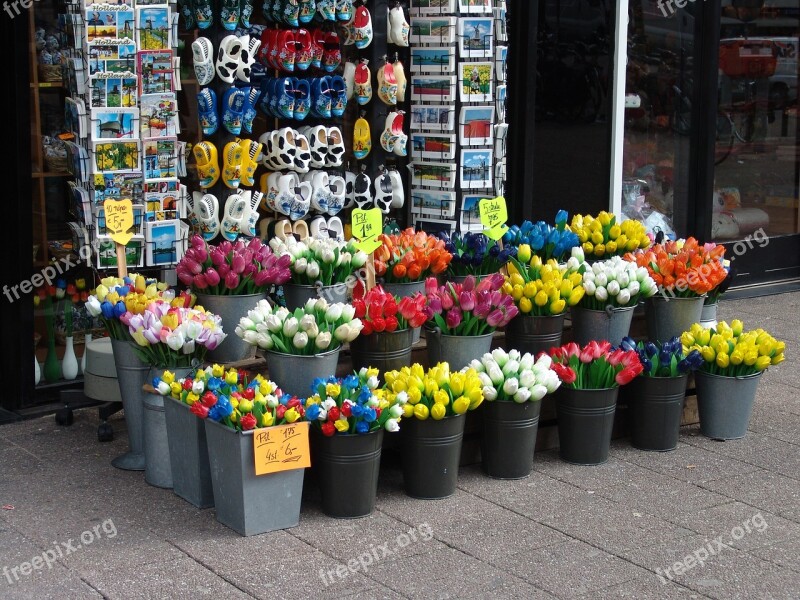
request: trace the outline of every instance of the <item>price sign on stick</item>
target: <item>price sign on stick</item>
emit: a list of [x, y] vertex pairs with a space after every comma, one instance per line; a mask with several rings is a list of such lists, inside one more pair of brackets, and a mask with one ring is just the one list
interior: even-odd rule
[[106, 228], [116, 245], [116, 249], [118, 272], [119, 276], [123, 277], [127, 276], [127, 259], [125, 251], [125, 247], [132, 237], [130, 230], [134, 227], [133, 207], [130, 199], [118, 200], [113, 200], [109, 199], [103, 203], [106, 226]]
[[380, 209], [374, 208], [369, 210], [357, 209], [352, 210], [352, 234], [354, 238], [357, 238], [356, 247], [367, 254], [372, 253], [383, 244], [377, 238], [382, 232], [382, 221], [383, 217]]
[[287, 424], [255, 430], [253, 435], [254, 441], [254, 449], [255, 471], [256, 475], [261, 475], [283, 471], [310, 467], [309, 434], [309, 422], [297, 422], [292, 424]]
[[509, 228], [505, 225], [508, 217], [506, 202], [503, 196], [490, 199], [482, 199], [479, 203], [479, 210], [481, 222], [485, 228], [483, 233], [488, 237], [494, 240], [499, 240]]

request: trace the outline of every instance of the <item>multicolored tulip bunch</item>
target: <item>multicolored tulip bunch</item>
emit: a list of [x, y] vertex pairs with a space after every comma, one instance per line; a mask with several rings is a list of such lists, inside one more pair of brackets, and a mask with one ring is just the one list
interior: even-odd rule
[[468, 275], [481, 276], [498, 272], [505, 265], [509, 257], [516, 256], [516, 248], [512, 246], [507, 246], [501, 249], [498, 243], [490, 239], [482, 233], [469, 232], [464, 234], [457, 232], [439, 232], [439, 237], [445, 242], [445, 249], [453, 255], [452, 259], [447, 270], [448, 274], [454, 276], [464, 276]]
[[405, 283], [420, 281], [429, 276], [443, 273], [448, 267], [452, 259], [452, 254], [446, 250], [444, 241], [424, 232], [415, 232], [412, 227], [396, 234], [381, 234], [377, 239], [383, 243], [374, 253], [374, 259], [376, 276], [383, 278], [385, 282]]
[[549, 353], [553, 361], [552, 367], [565, 386], [574, 389], [605, 389], [628, 384], [644, 370], [636, 351], [612, 347], [608, 341], [591, 341], [584, 348], [573, 342], [557, 348], [552, 348]]
[[418, 293], [413, 296], [404, 297], [399, 300], [379, 285], [366, 292], [362, 297], [353, 299], [352, 305], [355, 309], [355, 317], [361, 320], [363, 327], [360, 335], [369, 335], [373, 333], [390, 332], [420, 327], [427, 319], [425, 308], [425, 297]]
[[139, 315], [143, 314], [149, 304], [156, 300], [163, 300], [175, 307], [189, 308], [195, 304], [195, 297], [185, 292], [176, 297], [174, 290], [170, 290], [168, 284], [158, 282], [154, 279], [147, 279], [140, 275], [132, 274], [124, 278], [110, 277], [104, 278], [87, 299], [86, 308], [91, 316], [100, 318], [112, 339], [132, 340], [127, 325], [120, 322], [120, 318], [128, 312]]
[[136, 349], [143, 361], [160, 368], [169, 368], [193, 366], [197, 362], [203, 362], [207, 350], [213, 350], [228, 336], [223, 332], [221, 317], [207, 312], [201, 307], [175, 307], [164, 299], [155, 299], [139, 314], [128, 311], [119, 317], [119, 321], [126, 326], [131, 337], [137, 345]]
[[261, 349], [285, 354], [300, 355], [312, 355], [337, 349], [345, 342], [353, 341], [360, 333], [363, 327], [361, 320], [355, 317], [355, 309], [352, 305], [339, 303], [329, 304], [325, 299], [309, 299], [304, 307], [299, 308], [292, 312], [283, 307], [273, 307], [267, 299], [262, 300], [240, 320], [235, 330], [236, 334], [246, 342]]
[[658, 290], [656, 283], [650, 276], [648, 270], [618, 256], [591, 264], [583, 261], [583, 249], [577, 248], [567, 263], [569, 268], [582, 273], [582, 283], [585, 293], [579, 304], [581, 307], [593, 310], [604, 310], [608, 307], [616, 308], [636, 305], [640, 300], [655, 295]]
[[685, 353], [680, 340], [677, 336], [666, 342], [636, 341], [629, 337], [623, 338], [620, 344], [621, 349], [635, 351], [643, 368], [642, 376], [651, 377], [676, 377], [700, 368], [703, 362], [703, 358], [697, 349]]
[[478, 407], [483, 401], [482, 383], [477, 371], [468, 367], [460, 372], [451, 373], [448, 363], [439, 363], [426, 372], [421, 365], [416, 363], [411, 366], [383, 373], [386, 383], [384, 388], [393, 395], [402, 407], [404, 417], [424, 420], [430, 417], [437, 421], [449, 416], [463, 414]]
[[320, 285], [328, 286], [343, 282], [356, 270], [364, 266], [368, 257], [364, 252], [357, 249], [353, 241], [343, 242], [329, 238], [309, 238], [298, 242], [292, 235], [285, 239], [274, 238], [268, 243], [277, 256], [289, 256], [291, 276], [290, 282], [299, 285]]
[[745, 376], [757, 373], [784, 361], [785, 342], [777, 340], [762, 328], [744, 332], [744, 326], [741, 320], [734, 320], [729, 324], [723, 320], [714, 328], [704, 328], [698, 323], [693, 324], [690, 330], [682, 334], [681, 339], [684, 354], [698, 349], [704, 361], [701, 370], [707, 373], [726, 376]]
[[313, 386], [315, 393], [305, 401], [306, 418], [311, 422], [311, 426], [319, 429], [323, 435], [328, 436], [339, 434], [365, 434], [382, 428], [390, 432], [399, 431], [399, 422], [402, 416], [405, 399], [378, 388], [378, 369], [362, 369], [358, 373], [342, 378], [331, 377], [327, 380], [316, 379]]
[[541, 257], [535, 255], [529, 258], [529, 262], [522, 262], [520, 253], [517, 259], [511, 259], [507, 266], [508, 274], [505, 278], [502, 288], [505, 293], [509, 294], [523, 315], [555, 315], [562, 314], [568, 306], [574, 306], [580, 302], [585, 293], [582, 284], [582, 274], [564, 266], [560, 266], [553, 258], [543, 264]]
[[522, 354], [516, 350], [507, 351], [497, 347], [490, 353], [484, 354], [482, 358], [472, 360], [469, 366], [477, 372], [483, 385], [482, 391], [485, 401], [511, 401], [519, 403], [540, 401], [546, 394], [555, 392], [561, 384], [561, 380], [552, 368], [552, 358], [543, 352], [536, 361], [530, 353]]
[[426, 316], [430, 325], [438, 327], [444, 335], [467, 336], [477, 336], [493, 332], [496, 328], [504, 326], [520, 312], [512, 298], [501, 290], [503, 283], [503, 276], [498, 273], [487, 276], [476, 284], [474, 276], [469, 275], [462, 284], [447, 283], [440, 287], [435, 277], [428, 278], [425, 284]]
[[596, 217], [578, 214], [573, 217], [569, 227], [577, 236], [587, 258], [602, 258], [622, 254], [636, 250], [648, 248], [651, 244], [651, 239], [647, 234], [645, 226], [641, 222], [629, 219], [617, 224], [617, 216], [602, 210]]
[[222, 366], [217, 364], [198, 370], [191, 376], [177, 380], [172, 372], [166, 370], [161, 377], [152, 381], [153, 388], [163, 396], [169, 396], [188, 405], [192, 413], [201, 418], [207, 418], [240, 431], [285, 424], [304, 420], [306, 411], [301, 399], [283, 393], [275, 383], [258, 374], [251, 378], [246, 372], [230, 369], [226, 372]]
[[503, 237], [504, 246], [508, 246], [517, 249], [517, 255], [521, 249], [523, 254], [522, 262], [528, 262], [531, 255], [536, 255], [546, 261], [552, 258], [561, 262], [569, 256], [572, 249], [580, 244], [578, 236], [566, 226], [568, 215], [566, 211], [559, 210], [555, 219], [555, 227], [540, 220], [535, 224], [530, 221], [525, 221], [520, 225], [512, 225]]
[[209, 244], [198, 234], [190, 239], [190, 247], [175, 268], [180, 281], [197, 293], [220, 295], [245, 295], [266, 292], [270, 286], [286, 283], [292, 277], [289, 268], [291, 260], [288, 255], [279, 257], [256, 237], [247, 242], [241, 239], [233, 243], [226, 240], [215, 246]]
[[646, 268], [662, 293], [675, 297], [693, 297], [702, 296], [719, 287], [726, 279], [728, 274], [723, 265], [724, 246], [715, 244], [701, 245], [695, 238], [691, 237], [684, 240], [670, 241], [663, 244], [657, 244], [648, 250], [627, 254], [624, 259], [636, 262], [638, 266]]

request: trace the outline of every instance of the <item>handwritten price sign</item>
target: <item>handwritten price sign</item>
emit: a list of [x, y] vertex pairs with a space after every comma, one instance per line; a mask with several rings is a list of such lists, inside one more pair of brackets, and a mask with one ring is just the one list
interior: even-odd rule
[[309, 434], [309, 422], [300, 422], [255, 430], [254, 435], [254, 447], [255, 471], [256, 475], [261, 475], [283, 471], [310, 467]]
[[132, 237], [130, 231], [134, 225], [134, 220], [132, 203], [130, 199], [118, 200], [108, 199], [103, 204], [105, 216], [106, 227], [113, 241], [124, 246], [129, 242]]
[[358, 239], [356, 247], [368, 254], [370, 254], [383, 244], [377, 238], [382, 232], [382, 214], [380, 208], [374, 208], [369, 210], [357, 209], [352, 210], [352, 233], [353, 237]]
[[488, 237], [494, 240], [499, 240], [509, 228], [505, 224], [508, 219], [507, 207], [504, 197], [497, 197], [492, 199], [482, 199], [479, 203], [479, 210], [481, 222], [485, 228], [484, 233]]

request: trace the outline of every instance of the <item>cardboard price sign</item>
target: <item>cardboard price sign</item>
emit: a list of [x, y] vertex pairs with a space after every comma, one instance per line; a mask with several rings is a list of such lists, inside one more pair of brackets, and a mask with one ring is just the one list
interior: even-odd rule
[[485, 229], [483, 233], [491, 239], [497, 241], [508, 231], [508, 227], [505, 225], [508, 219], [507, 208], [505, 198], [501, 196], [491, 199], [481, 199], [479, 203], [479, 210], [481, 222]]
[[256, 475], [261, 475], [283, 471], [310, 467], [309, 432], [309, 422], [298, 422], [291, 424], [287, 424], [255, 430], [253, 435], [254, 441], [254, 461]]
[[130, 199], [118, 200], [108, 199], [103, 204], [105, 216], [106, 227], [110, 234], [111, 239], [118, 244], [125, 246], [133, 236], [129, 231], [134, 227], [134, 219], [132, 203]]
[[371, 254], [383, 244], [377, 238], [382, 232], [383, 216], [380, 208], [373, 208], [368, 210], [358, 209], [353, 209], [351, 220], [352, 236], [358, 240], [355, 245], [359, 249], [367, 254]]

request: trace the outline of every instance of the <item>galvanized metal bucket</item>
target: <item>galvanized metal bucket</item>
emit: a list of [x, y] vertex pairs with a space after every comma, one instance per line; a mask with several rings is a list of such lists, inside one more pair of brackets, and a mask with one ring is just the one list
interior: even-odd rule
[[498, 479], [519, 479], [529, 476], [532, 469], [541, 405], [541, 401], [519, 403], [511, 401], [493, 401], [484, 403], [483, 416], [483, 434], [481, 440], [481, 459], [484, 472], [491, 477]]
[[207, 361], [224, 364], [245, 360], [254, 356], [256, 349], [234, 333], [240, 319], [256, 306], [258, 302], [267, 296], [263, 293], [244, 295], [210, 295], [198, 293], [197, 298], [197, 303], [209, 311], [221, 317], [223, 330], [227, 335], [226, 339], [216, 348], [207, 354]]
[[[425, 292], [425, 282], [423, 281], [404, 283], [380, 283], [384, 290], [400, 298], [411, 296], [418, 292], [424, 294]], [[412, 344], [415, 344], [420, 341], [422, 328], [414, 328], [412, 335]]]
[[442, 334], [438, 327], [433, 329], [428, 329], [426, 333], [428, 362], [431, 367], [440, 362], [447, 362], [453, 372], [457, 371], [468, 365], [473, 359], [478, 358], [491, 351], [493, 333], [476, 336], [458, 336]]
[[309, 299], [323, 298], [329, 303], [346, 303], [348, 300], [348, 288], [345, 283], [328, 286], [318, 286], [291, 284], [283, 284], [283, 288], [286, 306], [291, 311], [303, 307]]
[[722, 376], [696, 371], [695, 378], [698, 408], [701, 432], [707, 437], [720, 440], [738, 439], [745, 436], [754, 405], [758, 385], [762, 372], [742, 377]]
[[646, 300], [646, 322], [648, 337], [651, 341], [667, 341], [676, 336], [680, 337], [683, 332], [689, 330], [692, 324], [700, 320], [705, 296], [686, 298], [673, 298], [661, 296], [654, 296]]
[[704, 304], [701, 312], [700, 323], [704, 328], [716, 328], [718, 323], [717, 316], [718, 302], [710, 304]]
[[173, 477], [173, 492], [198, 508], [207, 508], [214, 505], [213, 490], [204, 421], [190, 411], [189, 406], [173, 398], [166, 398], [164, 404], [168, 438], [170, 463]]
[[678, 441], [688, 376], [688, 373], [674, 377], [638, 377], [620, 390], [620, 400], [625, 400], [629, 409], [631, 444], [641, 450], [666, 452], [676, 450]]
[[548, 352], [551, 348], [560, 346], [564, 327], [564, 313], [559, 315], [545, 316], [518, 315], [509, 322], [505, 329], [505, 350], [515, 349], [523, 353], [528, 352], [535, 355], [541, 352]]
[[268, 351], [264, 352], [266, 359], [269, 378], [277, 384], [283, 392], [302, 398], [308, 397], [311, 393], [314, 379], [319, 378], [327, 378], [336, 374], [340, 347], [334, 350], [315, 355], [301, 356]]
[[400, 430], [403, 451], [403, 474], [405, 493], [411, 497], [423, 499], [437, 499], [449, 497], [455, 493], [457, 483], [465, 421], [465, 414], [448, 416], [440, 420], [411, 418], [403, 420]]
[[143, 424], [144, 414], [143, 402], [146, 395], [142, 388], [147, 379], [150, 366], [141, 360], [134, 349], [132, 342], [121, 340], [111, 339], [117, 379], [121, 396], [128, 435], [129, 452], [114, 459], [111, 464], [117, 468], [125, 470], [145, 471], [145, 464]]
[[378, 369], [381, 374], [387, 371], [398, 370], [405, 366], [411, 366], [411, 350], [413, 342], [413, 328], [391, 332], [379, 332], [368, 335], [359, 335], [350, 345], [351, 356], [353, 367], [357, 370], [363, 367], [373, 367]]
[[240, 432], [205, 418], [204, 423], [208, 448], [216, 516], [219, 522], [245, 536], [255, 535], [296, 526], [299, 520], [304, 474], [304, 469], [297, 469], [259, 476], [255, 474], [253, 434], [255, 430]]
[[[165, 409], [165, 398], [160, 395], [147, 393], [144, 398], [143, 404], [144, 412], [144, 443], [145, 465], [145, 480], [148, 484], [162, 488], [172, 488], [173, 484]], [[192, 372], [193, 368], [168, 369], [175, 374], [176, 380], [187, 376]], [[162, 377], [165, 369], [155, 367], [151, 367], [148, 376], [148, 381]]]
[[555, 393], [559, 439], [559, 455], [562, 460], [575, 464], [590, 465], [602, 464], [608, 459], [619, 387], [600, 389], [573, 389], [562, 386]]
[[326, 515], [336, 518], [358, 518], [370, 514], [374, 509], [379, 475], [383, 436], [382, 428], [363, 434], [335, 434], [331, 436], [325, 436], [316, 428], [312, 427], [311, 435], [312, 465], [320, 486], [322, 509]]
[[622, 339], [629, 334], [635, 306], [615, 308], [610, 307], [606, 310], [594, 310], [575, 306], [570, 309], [572, 328], [572, 337], [575, 342], [582, 346], [593, 340], [600, 341], [606, 340], [616, 347]]

